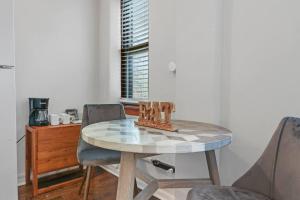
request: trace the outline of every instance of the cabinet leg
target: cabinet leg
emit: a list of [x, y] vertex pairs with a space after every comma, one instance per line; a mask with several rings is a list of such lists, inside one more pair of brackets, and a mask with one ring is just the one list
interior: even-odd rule
[[25, 146], [26, 152], [25, 159], [26, 157], [25, 162], [25, 177], [26, 185], [30, 184], [30, 179], [31, 163], [31, 145], [30, 132], [26, 130], [25, 135]]
[[31, 132], [31, 151], [31, 161], [32, 177], [33, 195], [33, 196], [37, 196], [38, 194], [38, 173], [37, 159], [37, 135], [35, 131], [33, 132]]
[[38, 195], [38, 177], [34, 172], [33, 174], [32, 181], [33, 191], [33, 195], [34, 197]]

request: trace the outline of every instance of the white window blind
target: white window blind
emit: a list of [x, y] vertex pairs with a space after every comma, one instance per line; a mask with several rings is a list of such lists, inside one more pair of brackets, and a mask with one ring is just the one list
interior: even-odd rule
[[149, 0], [121, 0], [121, 32], [122, 30], [121, 37], [121, 49], [121, 97], [131, 99], [148, 99], [149, 87], [149, 67], [148, 69], [149, 61], [148, 47], [149, 31]]

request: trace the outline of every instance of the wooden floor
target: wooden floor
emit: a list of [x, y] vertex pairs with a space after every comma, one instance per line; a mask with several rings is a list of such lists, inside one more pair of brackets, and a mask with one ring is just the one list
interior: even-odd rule
[[[89, 195], [89, 200], [115, 200], [116, 196], [117, 184], [117, 178], [114, 176], [106, 172], [102, 172], [92, 179], [91, 187]], [[19, 186], [19, 200], [79, 200], [84, 199], [80, 196], [78, 194], [80, 183], [76, 183], [71, 185], [70, 185], [54, 191], [42, 194], [35, 198], [32, 197], [32, 191], [31, 186]], [[153, 198], [150, 200], [157, 200], [159, 199]]]

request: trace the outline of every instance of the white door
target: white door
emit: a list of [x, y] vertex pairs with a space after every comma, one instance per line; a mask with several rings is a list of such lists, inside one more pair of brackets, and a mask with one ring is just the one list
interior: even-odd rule
[[[0, 163], [0, 200], [18, 200], [17, 183], [17, 169], [16, 136], [16, 106], [15, 83], [15, 69], [2, 69], [0, 68]], [[0, 65], [14, 65], [14, 31], [13, 10], [14, 4], [13, 0], [0, 0]]]
[[0, 167], [0, 200], [17, 200], [17, 164], [16, 141], [16, 106], [15, 83], [15, 69], [0, 69], [0, 158], [1, 162]]

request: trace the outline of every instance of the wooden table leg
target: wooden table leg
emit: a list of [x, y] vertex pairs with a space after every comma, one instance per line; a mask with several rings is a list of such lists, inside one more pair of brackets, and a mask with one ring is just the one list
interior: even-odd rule
[[147, 187], [138, 194], [134, 199], [135, 200], [149, 200], [152, 196], [159, 188], [158, 182], [155, 180], [150, 183], [149, 183]]
[[205, 153], [208, 167], [209, 173], [210, 178], [213, 184], [216, 185], [220, 185], [220, 180], [218, 168], [217, 162], [215, 154], [215, 151], [213, 150], [209, 151], [206, 151]]
[[135, 155], [134, 153], [124, 152], [122, 152], [121, 155], [120, 172], [118, 184], [117, 196], [116, 200], [133, 200], [134, 185], [135, 177], [136, 160]]

